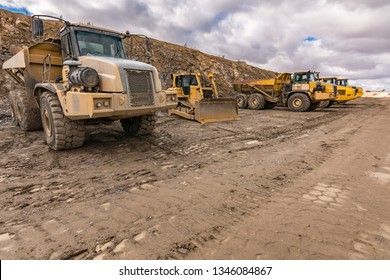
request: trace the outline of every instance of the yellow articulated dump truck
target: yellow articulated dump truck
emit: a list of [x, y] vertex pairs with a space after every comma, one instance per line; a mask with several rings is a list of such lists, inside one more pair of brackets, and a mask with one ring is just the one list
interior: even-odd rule
[[298, 112], [311, 111], [315, 110], [318, 106], [320, 101], [333, 100], [337, 97], [337, 91], [336, 86], [318, 81], [319, 72], [310, 71], [302, 71], [291, 73], [281, 73], [278, 77], [270, 79], [262, 79], [237, 82], [232, 83], [239, 109], [267, 109], [275, 107], [278, 104], [287, 107], [292, 111]]
[[178, 116], [203, 123], [218, 122], [222, 121], [239, 120], [238, 109], [236, 100], [232, 98], [221, 98], [218, 93], [215, 81], [212, 74], [207, 74], [207, 79], [203, 76], [203, 82], [201, 73], [188, 73], [184, 74], [172, 74], [173, 86], [167, 90], [177, 92], [178, 96], [178, 105], [175, 109], [170, 109], [169, 112]]
[[[346, 78], [337, 78], [336, 81], [336, 85], [339, 86], [343, 86], [347, 87], [352, 88], [355, 90], [354, 97], [355, 97], [354, 99], [362, 97], [363, 93], [363, 88], [358, 86], [353, 86], [349, 85], [348, 79]], [[336, 100], [337, 102], [337, 99]]]
[[[26, 88], [22, 92], [10, 92], [9, 99], [14, 123], [24, 130], [38, 130], [43, 128], [46, 142], [49, 147], [55, 150], [60, 150], [81, 147], [84, 141], [85, 124], [120, 120], [125, 133], [129, 135], [138, 135], [151, 133], [156, 122], [155, 111], [177, 107], [177, 95], [175, 91], [163, 91], [161, 85], [156, 68], [150, 65], [127, 59], [122, 39], [131, 35], [89, 25], [77, 24], [72, 24], [59, 18], [41, 15], [32, 17], [32, 27], [33, 37], [39, 41], [30, 47], [24, 47], [21, 51], [4, 63], [3, 67], [14, 80]], [[63, 21], [63, 26], [59, 32], [59, 38], [42, 39], [44, 31], [42, 18], [47, 18]]]
[[322, 82], [333, 84], [337, 86], [338, 96], [335, 100], [329, 100], [320, 102], [319, 108], [325, 108], [329, 107], [333, 104], [335, 103], [344, 104], [349, 101], [361, 97], [363, 93], [363, 89], [361, 87], [357, 87], [349, 86], [348, 83], [348, 79], [344, 78], [332, 77], [321, 77], [318, 79]]

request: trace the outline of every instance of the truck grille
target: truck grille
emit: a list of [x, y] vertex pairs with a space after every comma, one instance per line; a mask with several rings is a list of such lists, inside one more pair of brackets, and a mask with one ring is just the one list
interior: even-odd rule
[[127, 82], [128, 88], [128, 94], [130, 106], [143, 106], [154, 105], [154, 92], [152, 75], [151, 71], [135, 70], [126, 69]]

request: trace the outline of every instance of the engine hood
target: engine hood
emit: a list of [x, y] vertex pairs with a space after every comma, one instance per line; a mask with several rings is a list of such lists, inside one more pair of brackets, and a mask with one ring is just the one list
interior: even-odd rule
[[[130, 69], [133, 70], [145, 71], [149, 71], [153, 73], [153, 80], [156, 81], [158, 77], [157, 69], [154, 67], [148, 64], [136, 61], [118, 58], [106, 57], [92, 56], [88, 55], [86, 56], [80, 56], [78, 59], [82, 67], [90, 67], [94, 69], [98, 72], [100, 80], [100, 84], [99, 85], [100, 91], [107, 92], [126, 92], [126, 70]], [[161, 84], [155, 82], [154, 88], [157, 90], [161, 90]]]

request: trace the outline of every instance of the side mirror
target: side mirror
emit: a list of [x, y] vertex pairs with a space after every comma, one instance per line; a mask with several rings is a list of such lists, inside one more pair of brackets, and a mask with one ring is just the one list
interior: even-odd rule
[[43, 20], [39, 18], [34, 18], [32, 24], [32, 36], [35, 37], [39, 37], [43, 36], [44, 33]]

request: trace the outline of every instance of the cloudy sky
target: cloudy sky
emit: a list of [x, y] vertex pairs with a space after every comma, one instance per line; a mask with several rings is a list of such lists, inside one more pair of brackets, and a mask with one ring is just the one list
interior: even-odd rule
[[91, 22], [97, 25], [122, 31], [129, 30], [133, 33], [140, 33], [157, 39], [195, 48], [201, 51], [235, 60], [244, 60], [253, 65], [278, 72], [311, 69], [320, 71], [322, 75], [334, 75], [348, 77], [351, 84], [358, 84], [370, 90], [390, 89], [390, 0], [384, 0], [258, 0], [128, 0], [103, 1], [91, 0], [0, 0], [0, 7], [8, 7], [24, 9], [33, 14], [46, 14], [60, 16], [72, 22]]

